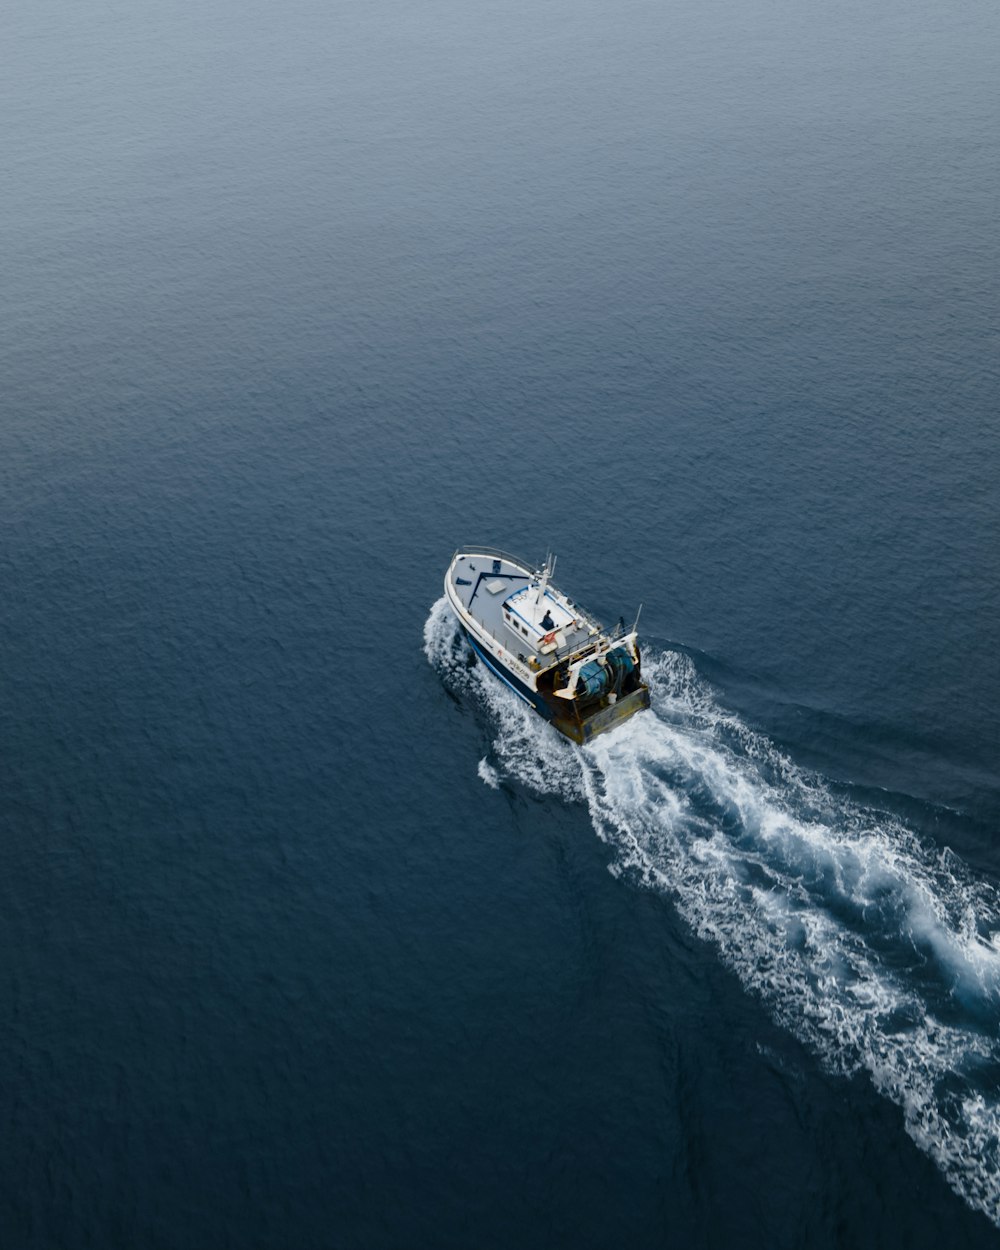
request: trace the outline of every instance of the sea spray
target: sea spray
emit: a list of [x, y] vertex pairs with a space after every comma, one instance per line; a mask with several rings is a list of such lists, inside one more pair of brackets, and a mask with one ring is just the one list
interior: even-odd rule
[[845, 799], [725, 708], [685, 655], [647, 650], [645, 673], [653, 695], [653, 708], [581, 750], [566, 742], [472, 659], [443, 597], [432, 609], [425, 627], [425, 654], [453, 691], [474, 698], [489, 712], [493, 750], [478, 768], [483, 781], [496, 788], [504, 777], [542, 795], [587, 804], [596, 833], [615, 851], [611, 870], [671, 895], [681, 915], [785, 1027], [812, 1048], [830, 1070], [844, 1074], [866, 1072], [877, 1090], [901, 1106], [909, 1135], [934, 1160], [956, 1192], [1000, 1226], [1000, 948], [1000, 898], [992, 884], [976, 878], [956, 856], [931, 845], [894, 816]]

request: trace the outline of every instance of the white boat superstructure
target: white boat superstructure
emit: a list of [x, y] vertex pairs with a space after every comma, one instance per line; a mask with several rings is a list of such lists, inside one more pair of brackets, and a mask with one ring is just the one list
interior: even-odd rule
[[468, 547], [455, 552], [445, 578], [445, 595], [479, 658], [520, 696], [567, 736], [581, 744], [650, 704], [648, 690], [642, 680], [636, 630], [626, 631], [623, 622], [611, 631], [553, 585], [554, 557], [537, 569], [498, 548]]

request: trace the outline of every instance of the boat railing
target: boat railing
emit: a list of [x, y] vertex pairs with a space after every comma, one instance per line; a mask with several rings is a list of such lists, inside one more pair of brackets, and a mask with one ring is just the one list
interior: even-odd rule
[[482, 545], [466, 545], [455, 550], [452, 559], [452, 564], [459, 555], [472, 556], [483, 556], [493, 559], [505, 560], [524, 570], [534, 571], [537, 566], [516, 555], [499, 548]]
[[598, 632], [590, 638], [582, 642], [578, 641], [568, 641], [566, 645], [553, 653], [554, 658], [561, 659], [569, 655], [587, 650], [588, 646], [595, 645], [600, 641], [605, 640], [613, 643], [627, 636], [630, 631], [621, 618], [612, 629], [606, 629], [600, 625], [598, 619], [593, 617], [575, 601], [572, 606], [581, 614], [581, 619], [587, 620], [597, 626]]

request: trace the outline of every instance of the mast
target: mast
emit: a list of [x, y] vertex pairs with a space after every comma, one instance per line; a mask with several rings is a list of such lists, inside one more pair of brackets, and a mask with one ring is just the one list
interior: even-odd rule
[[556, 564], [556, 557], [550, 553], [547, 556], [545, 565], [539, 580], [535, 601], [536, 608], [540, 607]]

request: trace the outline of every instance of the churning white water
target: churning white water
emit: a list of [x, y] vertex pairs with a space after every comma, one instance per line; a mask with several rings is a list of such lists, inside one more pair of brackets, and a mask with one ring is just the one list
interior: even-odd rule
[[478, 664], [470, 667], [469, 650], [443, 598], [432, 609], [425, 627], [426, 656], [453, 689], [466, 691], [486, 706], [495, 735], [490, 756], [479, 764], [480, 777], [495, 789], [507, 780], [559, 799], [585, 802], [597, 833], [614, 851], [611, 872], [630, 875], [672, 897], [681, 915], [782, 1023], [837, 1073], [867, 1072], [876, 1089], [902, 1107], [908, 1134], [933, 1158], [955, 1190], [1000, 1226], [1000, 1100], [998, 1096], [1000, 997], [1000, 895], [947, 850], [934, 849], [896, 818], [840, 797], [816, 775], [798, 768], [766, 739], [723, 708], [687, 657], [674, 652], [647, 653], [644, 665], [653, 707], [582, 750], [565, 741]]

